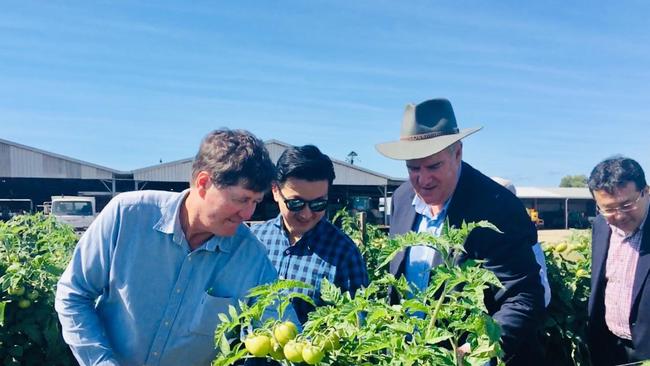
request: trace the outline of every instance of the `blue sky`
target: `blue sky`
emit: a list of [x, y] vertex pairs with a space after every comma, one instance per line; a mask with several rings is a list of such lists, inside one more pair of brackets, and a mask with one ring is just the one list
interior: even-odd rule
[[342, 160], [353, 150], [360, 166], [399, 178], [407, 176], [403, 162], [388, 160], [375, 151], [374, 144], [397, 139], [404, 105], [436, 97], [450, 98], [461, 128], [483, 126], [483, 130], [464, 140], [464, 159], [488, 175], [506, 177], [521, 186], [557, 186], [563, 175], [588, 173], [597, 162], [615, 153], [635, 158], [650, 172], [650, 145], [647, 132], [650, 118], [650, 1], [557, 1], [217, 1], [185, 2], [131, 1], [35, 2], [22, 0], [5, 2], [0, 17], [0, 138], [125, 171], [193, 156], [203, 135], [217, 127], [246, 128], [263, 139], [277, 139], [294, 145], [315, 144], [332, 157]]

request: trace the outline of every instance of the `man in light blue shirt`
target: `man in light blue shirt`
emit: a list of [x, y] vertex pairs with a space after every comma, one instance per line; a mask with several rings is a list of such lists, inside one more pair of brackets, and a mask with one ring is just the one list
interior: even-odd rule
[[246, 131], [222, 129], [214, 131], [206, 136], [193, 163], [190, 188], [180, 193], [153, 191], [128, 192], [114, 198], [80, 239], [71, 261], [58, 283], [55, 306], [63, 328], [63, 336], [81, 365], [209, 365], [215, 357], [214, 334], [220, 313], [244, 298], [250, 288], [276, 280], [277, 274], [262, 245], [242, 222], [250, 218], [274, 177], [274, 167], [262, 142]]

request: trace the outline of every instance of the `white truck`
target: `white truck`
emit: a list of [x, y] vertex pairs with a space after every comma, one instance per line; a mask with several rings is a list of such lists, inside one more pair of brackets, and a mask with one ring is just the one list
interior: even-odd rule
[[90, 225], [96, 217], [96, 210], [95, 197], [79, 196], [51, 196], [51, 202], [46, 202], [45, 205], [47, 211], [61, 222], [72, 226], [75, 231], [85, 231]]

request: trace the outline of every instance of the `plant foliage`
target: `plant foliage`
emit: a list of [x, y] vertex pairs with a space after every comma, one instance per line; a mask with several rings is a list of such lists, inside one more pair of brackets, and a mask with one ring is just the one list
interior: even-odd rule
[[41, 214], [16, 216], [7, 222], [0, 222], [0, 361], [7, 365], [76, 365], [68, 346], [63, 341], [59, 324], [54, 308], [54, 299], [56, 284], [69, 260], [77, 239], [73, 230], [68, 226], [59, 224], [55, 219]]
[[[475, 227], [495, 228], [487, 222], [463, 224], [461, 228], [445, 227], [440, 237], [412, 233], [385, 241], [385, 246], [373, 252], [378, 256], [373, 260], [382, 267], [398, 252], [414, 245], [427, 245], [437, 250], [443, 256], [443, 264], [432, 269], [430, 286], [422, 291], [414, 289], [403, 278], [397, 279], [388, 273], [376, 278], [367, 288], [359, 290], [354, 298], [326, 280], [321, 284], [321, 296], [326, 305], [319, 307], [311, 313], [302, 333], [297, 336], [291, 345], [300, 344], [305, 348], [315, 347], [323, 352], [323, 358], [318, 363], [325, 365], [447, 365], [481, 365], [501, 355], [500, 328], [488, 314], [483, 301], [484, 290], [489, 286], [501, 286], [493, 273], [482, 268], [478, 262], [469, 260], [458, 266], [454, 259], [463, 249], [464, 240]], [[249, 333], [266, 336], [272, 344], [278, 343], [273, 332], [278, 320], [268, 320], [256, 326], [254, 320], [260, 317], [265, 307], [288, 297], [276, 295], [297, 285], [281, 281], [276, 284], [259, 287], [251, 293], [261, 305], [248, 306], [241, 304], [239, 313], [233, 308], [230, 315], [221, 314], [215, 340], [221, 351], [214, 365], [231, 365], [243, 358], [252, 357], [251, 350], [241, 345], [249, 337], [235, 331], [242, 328]], [[397, 291], [402, 299], [401, 304], [390, 304], [386, 295], [390, 289]], [[268, 353], [267, 357], [287, 365], [296, 363]], [[466, 343], [471, 351], [463, 355], [457, 350]], [[283, 346], [285, 355], [290, 344]]]

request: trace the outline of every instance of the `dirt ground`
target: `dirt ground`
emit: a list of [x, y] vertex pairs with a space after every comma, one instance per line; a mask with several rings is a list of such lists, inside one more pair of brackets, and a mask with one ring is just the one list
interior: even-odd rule
[[541, 242], [552, 243], [556, 243], [568, 239], [572, 231], [573, 230], [545, 230], [541, 229], [543, 230], [538, 230], [538, 240]]

